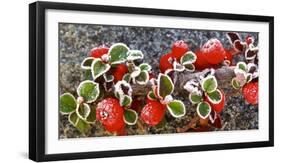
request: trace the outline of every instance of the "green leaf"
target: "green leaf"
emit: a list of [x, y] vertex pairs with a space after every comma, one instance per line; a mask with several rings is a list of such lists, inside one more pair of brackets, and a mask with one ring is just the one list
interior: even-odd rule
[[91, 108], [90, 113], [86, 119], [87, 122], [90, 123], [94, 123], [96, 119], [96, 106], [91, 106]]
[[181, 64], [184, 65], [191, 64], [195, 62], [197, 58], [197, 57], [193, 52], [189, 51], [183, 55], [180, 60]]
[[125, 62], [127, 58], [129, 49], [125, 44], [121, 43], [117, 43], [113, 45], [110, 48], [108, 53], [110, 57], [109, 62], [112, 64], [117, 64]]
[[216, 90], [217, 88], [217, 81], [215, 77], [211, 75], [207, 76], [207, 77], [203, 79], [202, 84], [202, 88], [205, 92], [210, 93]]
[[205, 119], [209, 116], [211, 112], [211, 108], [210, 104], [204, 101], [205, 102], [200, 102], [197, 106], [197, 114], [198, 114], [200, 118]]
[[147, 84], [147, 83], [149, 80], [149, 75], [147, 71], [141, 71], [140, 73], [135, 79], [138, 84], [143, 85]]
[[147, 63], [143, 63], [139, 65], [139, 66], [142, 72], [143, 71], [151, 71], [151, 66]]
[[88, 69], [84, 71], [84, 75], [86, 80], [92, 80], [92, 76], [91, 69]]
[[90, 125], [86, 122], [83, 120], [78, 118], [78, 121], [75, 127], [82, 133], [86, 133], [90, 128]]
[[245, 62], [238, 62], [236, 66], [236, 68], [240, 69], [246, 72], [247, 70], [247, 66]]
[[83, 99], [84, 99], [86, 103], [90, 103], [95, 101], [98, 97], [100, 92], [99, 85], [99, 84], [89, 80], [88, 80], [81, 82], [77, 89], [77, 92], [78, 96], [83, 97]]
[[189, 94], [189, 99], [192, 104], [196, 104], [202, 101], [203, 97], [202, 99], [202, 94], [201, 94], [198, 92], [195, 91]]
[[123, 76], [122, 80], [127, 81], [125, 82], [130, 83], [131, 79], [131, 77], [129, 73], [127, 73]]
[[103, 74], [103, 75], [105, 82], [112, 82], [114, 80], [114, 76], [113, 75], [105, 74], [107, 73]]
[[252, 81], [253, 77], [254, 76], [250, 73], [248, 73], [246, 79], [247, 84], [248, 83]]
[[130, 106], [132, 102], [132, 98], [131, 97], [127, 95], [123, 95], [122, 97], [121, 95], [120, 101], [120, 105], [123, 106]]
[[131, 61], [139, 59], [143, 59], [143, 55], [144, 56], [142, 52], [139, 50], [130, 50], [129, 52], [128, 50], [127, 56], [128, 54], [127, 60]]
[[94, 60], [94, 58], [92, 57], [88, 57], [86, 58], [82, 61], [81, 66], [82, 69], [87, 69], [85, 70], [91, 69], [91, 65]]
[[75, 127], [82, 133], [84, 133], [88, 131], [90, 127], [90, 125], [86, 122], [84, 120], [80, 119], [76, 112], [71, 112], [73, 113], [69, 114], [68, 119], [71, 124]]
[[240, 83], [239, 82], [236, 78], [233, 78], [231, 82], [233, 88], [236, 89], [240, 89], [241, 87]]
[[186, 110], [185, 106], [182, 101], [179, 100], [175, 100], [171, 102], [167, 105], [168, 110], [171, 114], [173, 117], [178, 118], [184, 116], [186, 114]]
[[187, 71], [190, 72], [194, 72], [195, 70], [195, 66], [192, 64], [187, 64], [184, 66]]
[[89, 105], [85, 103], [81, 104], [80, 103], [79, 108], [78, 106], [76, 112], [79, 118], [85, 120], [86, 120], [89, 115], [91, 110]]
[[96, 79], [105, 73], [110, 69], [110, 65], [105, 63], [103, 63], [101, 59], [95, 59], [92, 63], [91, 68], [92, 76], [94, 80]]
[[61, 95], [60, 98], [60, 112], [64, 114], [67, 114], [72, 112], [76, 109], [77, 105], [76, 99], [75, 98], [72, 94], [68, 93], [65, 93]]
[[172, 93], [174, 90], [174, 85], [172, 81], [168, 75], [163, 74], [159, 74], [158, 79], [158, 92], [157, 94], [164, 99], [166, 96], [172, 94]]
[[78, 122], [79, 117], [78, 116], [76, 113], [77, 112], [74, 112], [70, 113], [68, 117], [68, 121], [74, 126], [76, 126], [76, 125]]
[[157, 100], [157, 98], [153, 91], [149, 91], [148, 95], [147, 96], [148, 99], [153, 100]]
[[135, 125], [138, 119], [138, 115], [137, 112], [131, 109], [125, 109], [124, 112], [124, 120], [126, 124], [131, 125]]
[[207, 93], [207, 97], [212, 104], [217, 104], [221, 102], [222, 98], [222, 96], [219, 90], [217, 89], [218, 90], [213, 91], [215, 92]]

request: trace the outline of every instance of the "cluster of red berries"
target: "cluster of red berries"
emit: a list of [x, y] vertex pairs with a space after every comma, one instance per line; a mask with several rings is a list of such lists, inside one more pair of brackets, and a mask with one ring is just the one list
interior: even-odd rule
[[[209, 39], [201, 48], [201, 49], [196, 51], [195, 53], [197, 57], [195, 64], [195, 68], [198, 70], [202, 70], [206, 68], [215, 68], [221, 63], [225, 60], [227, 60], [231, 65], [232, 58], [232, 54], [234, 53], [233, 49], [228, 50], [224, 48], [220, 41], [217, 39]], [[172, 49], [170, 53], [165, 54], [160, 58], [160, 62], [159, 67], [162, 73], [169, 69], [173, 69], [173, 64], [174, 60], [179, 62], [181, 58], [189, 49], [188, 45], [182, 40], [178, 41], [177, 41], [172, 45]]]

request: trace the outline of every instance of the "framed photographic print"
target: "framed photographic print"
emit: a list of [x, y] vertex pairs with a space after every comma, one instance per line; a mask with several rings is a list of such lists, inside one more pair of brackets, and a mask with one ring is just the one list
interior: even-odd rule
[[91, 158], [196, 151], [273, 146], [273, 86], [274, 18], [269, 16], [244, 15], [156, 9], [47, 2], [36, 2], [29, 5], [29, 49], [30, 53], [29, 72], [29, 158], [35, 161], [44, 161]]

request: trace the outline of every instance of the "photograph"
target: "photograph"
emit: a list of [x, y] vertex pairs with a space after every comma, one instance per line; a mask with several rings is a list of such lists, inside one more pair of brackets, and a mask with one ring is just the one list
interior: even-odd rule
[[58, 40], [59, 74], [58, 93], [59, 109], [58, 134], [60, 139], [117, 136], [152, 135], [203, 132], [227, 132], [239, 130], [259, 130], [259, 124], [259, 32], [251, 31], [229, 31], [214, 29], [197, 29], [115, 25], [96, 24], [91, 24], [58, 22]]

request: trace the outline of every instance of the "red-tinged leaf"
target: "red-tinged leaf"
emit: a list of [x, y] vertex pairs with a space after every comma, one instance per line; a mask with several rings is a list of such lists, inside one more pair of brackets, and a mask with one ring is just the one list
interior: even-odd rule
[[235, 49], [241, 52], [243, 52], [244, 51], [246, 47], [246, 43], [239, 41], [241, 40], [236, 40], [233, 45]]
[[221, 119], [221, 118], [220, 114], [217, 114], [217, 116], [213, 124], [214, 126], [214, 127], [218, 128], [222, 128]]
[[238, 33], [234, 32], [228, 32], [227, 35], [231, 43], [232, 43], [233, 45], [236, 40], [240, 40], [240, 37]]
[[221, 122], [221, 118], [220, 114], [219, 114], [212, 110], [212, 111], [209, 117], [210, 124], [216, 128], [221, 128], [222, 126]]
[[247, 60], [251, 60], [255, 58], [258, 52], [258, 48], [251, 48], [253, 49], [249, 48], [245, 53], [245, 57]]

